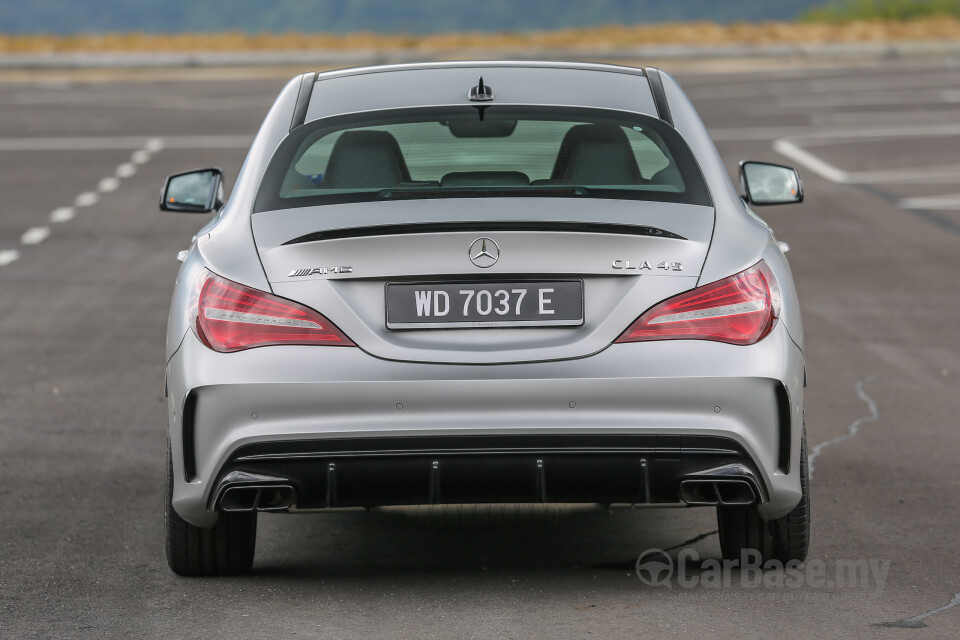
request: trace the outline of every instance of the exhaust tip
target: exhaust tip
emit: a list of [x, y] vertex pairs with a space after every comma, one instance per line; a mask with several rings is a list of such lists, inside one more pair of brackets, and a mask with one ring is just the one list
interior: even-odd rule
[[226, 488], [223, 492], [219, 501], [219, 510], [225, 512], [276, 511], [289, 510], [295, 503], [295, 493], [291, 485], [275, 485], [273, 486], [234, 486]]
[[744, 480], [730, 480], [717, 483], [716, 488], [720, 504], [727, 505], [752, 505], [756, 500], [756, 496], [750, 483]]
[[277, 486], [265, 487], [260, 490], [260, 494], [257, 506], [257, 511], [265, 511], [286, 510], [293, 506], [294, 500], [294, 491], [292, 487], [288, 485], [279, 485]]
[[709, 481], [689, 480], [683, 480], [680, 486], [682, 500], [687, 504], [696, 505], [716, 505], [718, 501], [717, 495], [714, 489], [713, 483]]
[[681, 498], [686, 504], [699, 505], [746, 506], [757, 503], [757, 495], [749, 481], [741, 479], [704, 480], [694, 479], [686, 479], [681, 482], [680, 488]]
[[237, 512], [252, 511], [256, 508], [258, 497], [259, 489], [254, 487], [241, 487], [229, 487], [222, 494], [220, 502], [220, 510], [226, 512]]

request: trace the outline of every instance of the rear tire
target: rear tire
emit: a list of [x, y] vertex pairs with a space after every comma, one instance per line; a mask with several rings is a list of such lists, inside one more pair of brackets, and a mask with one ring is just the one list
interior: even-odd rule
[[173, 480], [172, 457], [168, 444], [165, 507], [165, 545], [167, 562], [171, 570], [180, 575], [193, 576], [235, 575], [249, 572], [252, 567], [255, 548], [257, 512], [220, 514], [216, 525], [208, 529], [193, 526], [182, 519], [172, 507]]
[[789, 514], [774, 520], [763, 520], [755, 506], [717, 507], [718, 528], [723, 559], [740, 560], [743, 549], [753, 549], [760, 553], [762, 564], [772, 559], [785, 563], [789, 561], [804, 561], [807, 556], [810, 536], [810, 507], [805, 428], [801, 438], [800, 472], [802, 496], [800, 501]]

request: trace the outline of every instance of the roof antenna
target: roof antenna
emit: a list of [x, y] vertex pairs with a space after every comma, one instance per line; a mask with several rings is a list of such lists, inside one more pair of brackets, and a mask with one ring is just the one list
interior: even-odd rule
[[493, 100], [494, 96], [492, 88], [486, 85], [485, 84], [481, 75], [477, 86], [471, 88], [468, 93], [468, 100], [473, 101], [479, 101], [484, 102]]

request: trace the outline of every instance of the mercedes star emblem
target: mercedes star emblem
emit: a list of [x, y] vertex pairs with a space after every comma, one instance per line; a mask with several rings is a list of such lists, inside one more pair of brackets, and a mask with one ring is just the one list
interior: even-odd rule
[[482, 237], [475, 240], [470, 246], [468, 253], [470, 259], [476, 267], [487, 268], [492, 266], [499, 260], [500, 251], [496, 242], [490, 238]]

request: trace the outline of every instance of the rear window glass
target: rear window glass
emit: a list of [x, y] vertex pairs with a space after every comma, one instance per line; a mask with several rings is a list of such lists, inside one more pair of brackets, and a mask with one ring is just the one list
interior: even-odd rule
[[270, 163], [257, 198], [255, 211], [360, 201], [399, 199], [515, 196], [620, 198], [710, 205], [709, 195], [697, 166], [681, 137], [671, 128], [655, 118], [619, 112], [554, 108], [522, 108], [506, 106], [409, 109], [324, 119], [298, 128], [281, 144]]

